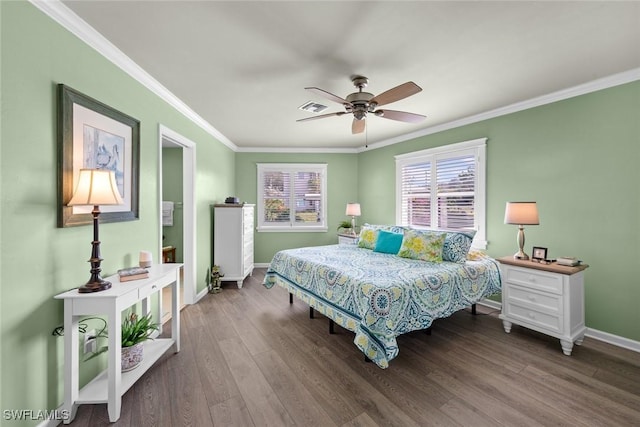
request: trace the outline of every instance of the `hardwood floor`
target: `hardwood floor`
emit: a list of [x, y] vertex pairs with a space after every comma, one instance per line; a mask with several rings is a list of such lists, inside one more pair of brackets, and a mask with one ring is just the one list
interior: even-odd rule
[[[431, 335], [417, 331], [398, 338], [400, 353], [385, 371], [363, 360], [363, 355], [353, 343], [354, 334], [336, 326], [336, 335], [328, 335], [329, 320], [318, 314], [310, 320], [308, 306], [296, 299], [290, 306], [287, 291], [278, 287], [268, 290], [261, 285], [265, 270], [257, 269], [240, 290], [231, 282], [225, 284], [221, 293], [207, 296], [195, 305], [186, 307], [182, 312], [182, 351], [177, 354], [165, 354], [123, 397], [122, 414], [117, 426], [361, 426], [640, 426], [640, 354], [587, 338], [582, 346], [574, 348], [572, 357], [564, 356], [558, 340], [515, 326], [510, 334], [505, 333], [496, 313], [480, 305], [476, 317], [466, 310], [435, 322]], [[73, 426], [97, 426], [109, 424], [106, 405], [81, 405]]]

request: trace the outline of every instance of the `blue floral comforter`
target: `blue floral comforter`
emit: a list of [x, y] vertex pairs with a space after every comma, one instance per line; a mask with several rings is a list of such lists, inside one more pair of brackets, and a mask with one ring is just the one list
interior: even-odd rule
[[264, 285], [268, 288], [278, 284], [343, 327], [356, 333], [354, 343], [370, 359], [383, 369], [398, 353], [396, 337], [410, 331], [428, 328], [435, 319], [446, 317], [453, 313], [501, 290], [499, 267], [494, 259], [485, 256], [477, 256], [463, 264], [447, 262], [435, 263], [402, 258], [395, 255], [380, 253], [350, 245], [333, 245], [283, 250], [275, 255], [265, 275]]

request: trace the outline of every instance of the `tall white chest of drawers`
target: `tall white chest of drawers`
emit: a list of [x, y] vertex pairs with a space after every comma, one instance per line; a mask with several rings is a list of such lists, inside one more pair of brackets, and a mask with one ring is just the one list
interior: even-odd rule
[[584, 316], [584, 271], [589, 265], [581, 265], [574, 267], [561, 266], [554, 263], [547, 265], [525, 260], [517, 260], [512, 257], [498, 258], [501, 266], [502, 284], [502, 313], [498, 316], [502, 319], [505, 332], [509, 333], [513, 323], [558, 338], [565, 355], [571, 355], [574, 343], [578, 345], [582, 344], [586, 330]]
[[238, 288], [242, 287], [243, 280], [253, 272], [254, 264], [254, 204], [215, 204], [214, 209], [214, 264], [219, 266], [224, 277], [222, 277], [222, 281], [236, 281]]

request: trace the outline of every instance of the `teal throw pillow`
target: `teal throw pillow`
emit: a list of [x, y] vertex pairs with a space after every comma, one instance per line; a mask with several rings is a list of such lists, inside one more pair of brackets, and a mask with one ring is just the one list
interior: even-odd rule
[[397, 254], [402, 244], [403, 238], [403, 234], [395, 233], [382, 230], [379, 230], [377, 238], [375, 245], [374, 252], [386, 253], [391, 254]]

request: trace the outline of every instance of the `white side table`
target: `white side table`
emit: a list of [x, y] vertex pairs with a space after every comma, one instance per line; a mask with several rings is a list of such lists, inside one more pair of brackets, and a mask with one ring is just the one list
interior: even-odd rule
[[581, 265], [574, 267], [561, 266], [554, 263], [548, 265], [526, 260], [518, 260], [511, 257], [498, 258], [501, 265], [502, 281], [502, 312], [499, 317], [503, 320], [503, 324], [506, 334], [511, 331], [512, 324], [517, 324], [560, 339], [564, 355], [571, 355], [574, 344], [582, 345], [586, 328], [584, 320], [584, 271], [589, 265]]
[[338, 243], [341, 244], [355, 245], [358, 237], [358, 235], [352, 234], [339, 233], [338, 236]]
[[[109, 421], [114, 422], [120, 417], [122, 396], [171, 346], [176, 354], [180, 349], [180, 303], [179, 298], [180, 270], [183, 264], [158, 264], [149, 268], [149, 278], [126, 282], [119, 282], [118, 274], [105, 278], [113, 284], [109, 290], [93, 293], [80, 293], [75, 289], [56, 295], [55, 298], [64, 300], [64, 309], [65, 399], [63, 408], [67, 411], [70, 417], [63, 422], [67, 424], [74, 420], [78, 404], [108, 403]], [[149, 314], [150, 308], [150, 296], [167, 286], [171, 286], [172, 296], [171, 338], [157, 339], [145, 342], [143, 360], [138, 367], [128, 372], [121, 372], [121, 312], [141, 300], [143, 315]], [[108, 336], [108, 368], [79, 391], [79, 337], [78, 326], [82, 317], [106, 315]], [[161, 291], [160, 298], [155, 318], [158, 322], [162, 319]]]

